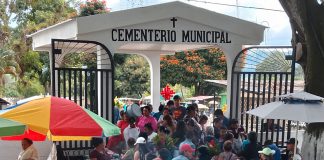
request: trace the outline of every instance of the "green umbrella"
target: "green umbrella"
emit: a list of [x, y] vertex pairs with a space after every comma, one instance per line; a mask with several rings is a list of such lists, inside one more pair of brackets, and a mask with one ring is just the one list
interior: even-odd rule
[[116, 135], [120, 135], [121, 132], [119, 127], [113, 124], [105, 119], [90, 111], [88, 109], [84, 109], [93, 120], [96, 121], [99, 126], [103, 129], [103, 133], [105, 137], [115, 136]]
[[24, 133], [26, 129], [26, 125], [25, 125], [21, 123], [6, 119], [0, 118], [0, 137], [9, 136], [21, 135], [24, 134]]

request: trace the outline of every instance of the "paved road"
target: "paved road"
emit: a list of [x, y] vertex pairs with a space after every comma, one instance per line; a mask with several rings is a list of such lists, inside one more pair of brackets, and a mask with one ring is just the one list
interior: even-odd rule
[[[21, 150], [21, 142], [19, 141], [1, 141], [0, 139], [0, 160], [16, 160]], [[34, 144], [38, 151], [39, 152], [40, 160], [47, 160], [48, 155], [49, 155], [52, 144], [52, 142], [48, 141], [44, 141], [46, 142], [34, 142]]]

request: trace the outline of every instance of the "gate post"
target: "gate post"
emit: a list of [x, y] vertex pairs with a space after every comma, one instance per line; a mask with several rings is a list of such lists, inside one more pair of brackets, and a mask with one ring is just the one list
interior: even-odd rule
[[[226, 56], [227, 68], [227, 111], [223, 114], [226, 116], [230, 118], [230, 119], [234, 118], [240, 120], [239, 112], [240, 114], [241, 112], [240, 107], [237, 108], [239, 109], [234, 108], [234, 106], [239, 106], [239, 98], [241, 98], [234, 93], [236, 93], [240, 91], [239, 89], [240, 87], [240, 77], [234, 76], [234, 74], [232, 71], [233, 66], [235, 61], [236, 56], [239, 54], [242, 49], [242, 46], [237, 44], [235, 45], [231, 45], [231, 47], [229, 48], [223, 48], [224, 51]], [[237, 100], [237, 101], [234, 100], [238, 99]]]
[[158, 108], [160, 104], [160, 54], [141, 54], [148, 60], [150, 67], [150, 80], [151, 94], [152, 100], [151, 98], [151, 103], [153, 107], [153, 111], [156, 112], [158, 111]]
[[[103, 71], [99, 71], [98, 73], [98, 77], [97, 81], [98, 85], [98, 90], [97, 94], [99, 94], [101, 95], [97, 97], [98, 110], [98, 114], [106, 119], [112, 120], [112, 113], [111, 111], [107, 112], [107, 111], [109, 108], [113, 108], [114, 107], [109, 105], [112, 105], [108, 103], [113, 97], [108, 96], [111, 95], [112, 95], [112, 91], [108, 88], [112, 87], [112, 83], [108, 80], [111, 78], [113, 79], [112, 75]], [[97, 48], [96, 55], [97, 53], [97, 69], [101, 70], [102, 69], [112, 69], [111, 64], [110, 58], [109, 58], [108, 54], [104, 53], [102, 53], [102, 47], [98, 45]], [[106, 114], [103, 113], [108, 113], [108, 115]]]

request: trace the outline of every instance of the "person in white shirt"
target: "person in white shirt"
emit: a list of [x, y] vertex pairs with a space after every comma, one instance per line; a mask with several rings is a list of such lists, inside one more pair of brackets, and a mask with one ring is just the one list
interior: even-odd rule
[[125, 128], [124, 132], [123, 135], [124, 133], [124, 138], [126, 142], [126, 145], [128, 140], [130, 138], [132, 138], [137, 139], [140, 132], [140, 130], [137, 126], [136, 128], [135, 122], [135, 118], [130, 118], [129, 121], [129, 126]]
[[157, 135], [157, 133], [153, 131], [153, 128], [151, 124], [152, 123], [148, 123], [144, 125], [144, 129], [148, 136], [148, 142], [152, 142], [153, 138]]
[[39, 159], [37, 150], [36, 149], [33, 145], [33, 141], [27, 138], [24, 138], [21, 143], [22, 143], [22, 147], [23, 151], [21, 151], [18, 157], [18, 160], [37, 160]]

